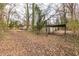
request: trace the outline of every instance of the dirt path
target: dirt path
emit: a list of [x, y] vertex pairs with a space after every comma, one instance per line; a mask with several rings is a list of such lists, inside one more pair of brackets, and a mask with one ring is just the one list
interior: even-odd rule
[[5, 39], [0, 41], [0, 55], [35, 55], [33, 56], [38, 55], [74, 55], [73, 45], [69, 43], [64, 41], [64, 37], [63, 36], [49, 35], [50, 36], [42, 35], [37, 35], [29, 32], [21, 31], [9, 31], [5, 38]]

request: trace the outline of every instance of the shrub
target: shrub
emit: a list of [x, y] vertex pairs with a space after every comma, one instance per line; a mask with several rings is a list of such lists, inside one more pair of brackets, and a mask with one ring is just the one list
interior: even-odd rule
[[45, 27], [45, 21], [43, 20], [39, 21], [41, 22], [36, 22], [38, 23], [34, 26], [34, 30], [36, 33], [40, 33], [41, 30], [43, 30], [41, 29]]
[[0, 20], [0, 30], [3, 31], [7, 30], [7, 24], [2, 20]]
[[79, 21], [77, 20], [72, 20], [67, 23], [68, 29], [69, 29], [75, 32], [79, 30]]
[[18, 28], [19, 27], [18, 22], [19, 21], [13, 21], [11, 20], [9, 24], [9, 28], [11, 29], [15, 27]]

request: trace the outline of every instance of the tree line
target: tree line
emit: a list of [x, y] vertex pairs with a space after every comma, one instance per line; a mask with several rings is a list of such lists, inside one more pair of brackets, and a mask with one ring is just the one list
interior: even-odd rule
[[[62, 24], [64, 23], [68, 25], [68, 29], [76, 31], [78, 29], [79, 23], [79, 17], [78, 19], [79, 15], [79, 4], [75, 3], [61, 3], [57, 4], [53, 3], [50, 3], [46, 5], [42, 3], [37, 3], [39, 4], [35, 3], [25, 3], [21, 5], [22, 8], [19, 9], [20, 11], [17, 12], [18, 8], [17, 10], [18, 6], [19, 6], [20, 8], [20, 4], [14, 3], [0, 3], [0, 29], [2, 30], [11, 29], [15, 27], [16, 28], [18, 28], [22, 26], [26, 26], [26, 28], [24, 29], [29, 30], [31, 27], [31, 30], [35, 31], [38, 30], [36, 31], [41, 31], [43, 27], [44, 28], [46, 24], [47, 21], [48, 25], [51, 21], [52, 20], [56, 19], [55, 20], [55, 22], [53, 23], [58, 24]], [[20, 19], [20, 21], [17, 20]]]

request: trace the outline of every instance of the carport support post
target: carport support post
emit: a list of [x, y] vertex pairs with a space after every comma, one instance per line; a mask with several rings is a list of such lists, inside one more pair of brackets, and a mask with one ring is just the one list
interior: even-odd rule
[[66, 24], [65, 26], [65, 36], [66, 34]]
[[46, 28], [46, 35], [48, 35], [47, 29], [47, 25]]

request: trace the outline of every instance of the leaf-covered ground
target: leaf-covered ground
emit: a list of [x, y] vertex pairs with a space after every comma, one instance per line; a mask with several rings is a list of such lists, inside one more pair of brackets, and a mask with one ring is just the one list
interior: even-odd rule
[[70, 55], [68, 56], [75, 55], [79, 55], [78, 48], [76, 50], [74, 45], [73, 42], [68, 41], [68, 40], [67, 36], [61, 35], [48, 35], [48, 36], [44, 34], [37, 35], [33, 33], [24, 31], [9, 31], [1, 38], [0, 39], [0, 55], [5, 55], [3, 56], [7, 55], [18, 56], [16, 55], [21, 56], [19, 55], [26, 56], [30, 56], [28, 55], [33, 56], [40, 56], [38, 55], [42, 56], [45, 55], [46, 56], [55, 55], [53, 56], [58, 55], [56, 56], [64, 55], [62, 56], [66, 55]]

